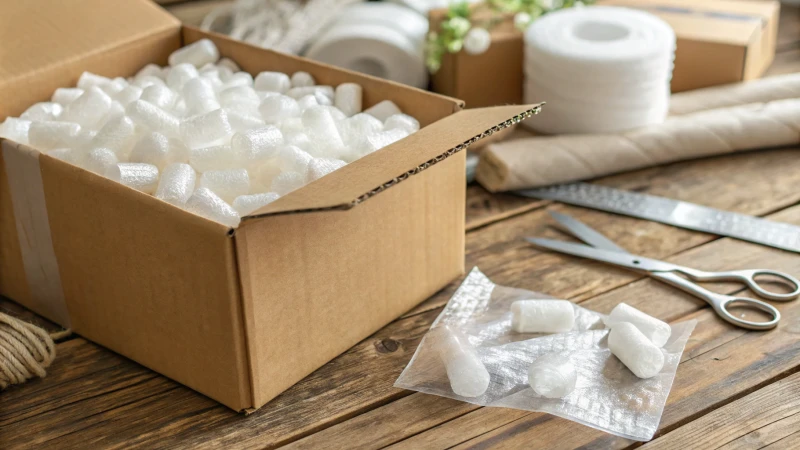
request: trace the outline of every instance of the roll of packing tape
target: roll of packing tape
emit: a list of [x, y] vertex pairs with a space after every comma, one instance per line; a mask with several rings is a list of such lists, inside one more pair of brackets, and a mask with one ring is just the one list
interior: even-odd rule
[[405, 35], [393, 28], [376, 24], [344, 24], [340, 26], [335, 25], [311, 46], [305, 55], [311, 59], [421, 88], [427, 86], [427, 75], [422, 48]]
[[675, 34], [665, 22], [649, 13], [625, 8], [600, 6], [578, 9], [571, 8], [550, 13], [533, 23], [525, 33], [525, 103], [548, 101], [547, 111], [535, 120], [526, 122], [527, 126], [544, 133], [597, 133], [618, 131], [658, 123], [664, 120], [668, 111], [669, 89], [674, 58]]

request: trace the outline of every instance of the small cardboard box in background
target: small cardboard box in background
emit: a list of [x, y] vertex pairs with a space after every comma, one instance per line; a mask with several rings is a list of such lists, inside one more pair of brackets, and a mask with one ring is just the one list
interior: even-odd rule
[[389, 98], [422, 123], [421, 131], [289, 194], [246, 217], [235, 230], [17, 143], [0, 139], [0, 293], [102, 345], [239, 411], [260, 407], [299, 380], [421, 302], [464, 271], [465, 146], [530, 115], [530, 107], [517, 106], [463, 112], [459, 101], [367, 76], [262, 49], [181, 25], [157, 6], [146, 0], [85, 0], [80, 3], [33, 0], [6, 4], [6, 35], [15, 37], [15, 46], [8, 47], [0, 72], [0, 119], [23, 112], [30, 104], [47, 100], [55, 88], [74, 85], [84, 70], [107, 76], [130, 76], [147, 63], [165, 64], [169, 54], [181, 46], [208, 36], [222, 52], [252, 74], [266, 70], [310, 72], [321, 84], [359, 83], [363, 86], [365, 107]]
[[671, 86], [672, 92], [676, 92], [755, 79], [762, 75], [774, 59], [780, 9], [779, 1], [716, 0], [712, 1], [682, 0], [600, 0], [598, 4], [630, 7], [653, 13], [667, 22], [675, 31], [677, 38], [675, 65]]
[[[672, 26], [678, 37], [675, 64], [671, 88], [676, 92], [748, 80], [760, 77], [774, 59], [780, 4], [776, 1], [718, 0], [710, 1], [684, 0], [601, 0], [597, 4], [629, 7], [643, 10], [659, 16]], [[464, 51], [444, 56], [440, 70], [432, 78], [432, 88], [436, 92], [462, 99], [468, 108], [523, 103], [524, 65], [524, 49], [523, 34], [513, 27], [513, 18], [509, 17], [491, 30], [492, 44], [484, 54], [470, 55]], [[440, 22], [446, 18], [447, 10], [441, 9], [430, 12], [431, 30], [437, 30]]]

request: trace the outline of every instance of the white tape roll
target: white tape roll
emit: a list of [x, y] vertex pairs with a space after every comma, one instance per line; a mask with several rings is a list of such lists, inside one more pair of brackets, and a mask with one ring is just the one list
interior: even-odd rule
[[427, 86], [427, 76], [422, 49], [409, 38], [395, 29], [377, 24], [344, 24], [340, 26], [336, 25], [315, 42], [305, 55], [309, 58], [341, 67], [421, 88]]
[[408, 37], [416, 44], [423, 44], [429, 28], [428, 20], [417, 13], [406, 7], [391, 3], [375, 2], [359, 3], [346, 8], [336, 21], [336, 26], [366, 24], [378, 25], [393, 29]]
[[669, 106], [669, 88], [674, 58], [675, 34], [665, 22], [650, 13], [624, 8], [599, 6], [579, 9], [572, 8], [550, 13], [533, 23], [525, 33], [525, 103], [544, 101], [548, 103], [545, 113], [525, 124], [537, 131], [548, 133], [597, 133], [618, 131], [661, 122], [666, 118]]

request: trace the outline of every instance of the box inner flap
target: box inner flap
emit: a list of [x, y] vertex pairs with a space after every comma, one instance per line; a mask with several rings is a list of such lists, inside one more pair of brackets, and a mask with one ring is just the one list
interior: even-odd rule
[[26, 76], [29, 72], [42, 70], [47, 67], [59, 65], [62, 61], [79, 57], [88, 53], [101, 53], [126, 41], [131, 41], [170, 28], [178, 27], [180, 22], [150, 1], [138, 0], [82, 0], [79, 5], [71, 1], [57, 2], [42, 0], [4, 2], [3, 8], [4, 24], [2, 28], [2, 42], [7, 44], [0, 46], [0, 82]]
[[495, 132], [513, 125], [539, 111], [541, 104], [533, 105], [510, 105], [460, 111], [424, 128], [410, 136], [385, 148], [364, 157], [310, 184], [287, 195], [247, 216], [245, 220], [272, 214], [330, 209], [347, 209], [461, 150], [473, 143]]

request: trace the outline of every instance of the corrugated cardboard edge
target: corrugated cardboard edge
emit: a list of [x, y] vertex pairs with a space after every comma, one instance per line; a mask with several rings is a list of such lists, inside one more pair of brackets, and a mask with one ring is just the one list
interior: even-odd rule
[[271, 212], [246, 216], [242, 220], [251, 220], [274, 215], [303, 213], [332, 210], [348, 210], [388, 189], [421, 172], [459, 152], [465, 150], [471, 145], [485, 138], [514, 125], [540, 112], [542, 107], [546, 103], [540, 103], [531, 106], [523, 112], [512, 117], [455, 146], [415, 167], [395, 177], [368, 191], [349, 202], [329, 207], [319, 208], [303, 209], [288, 211]]

